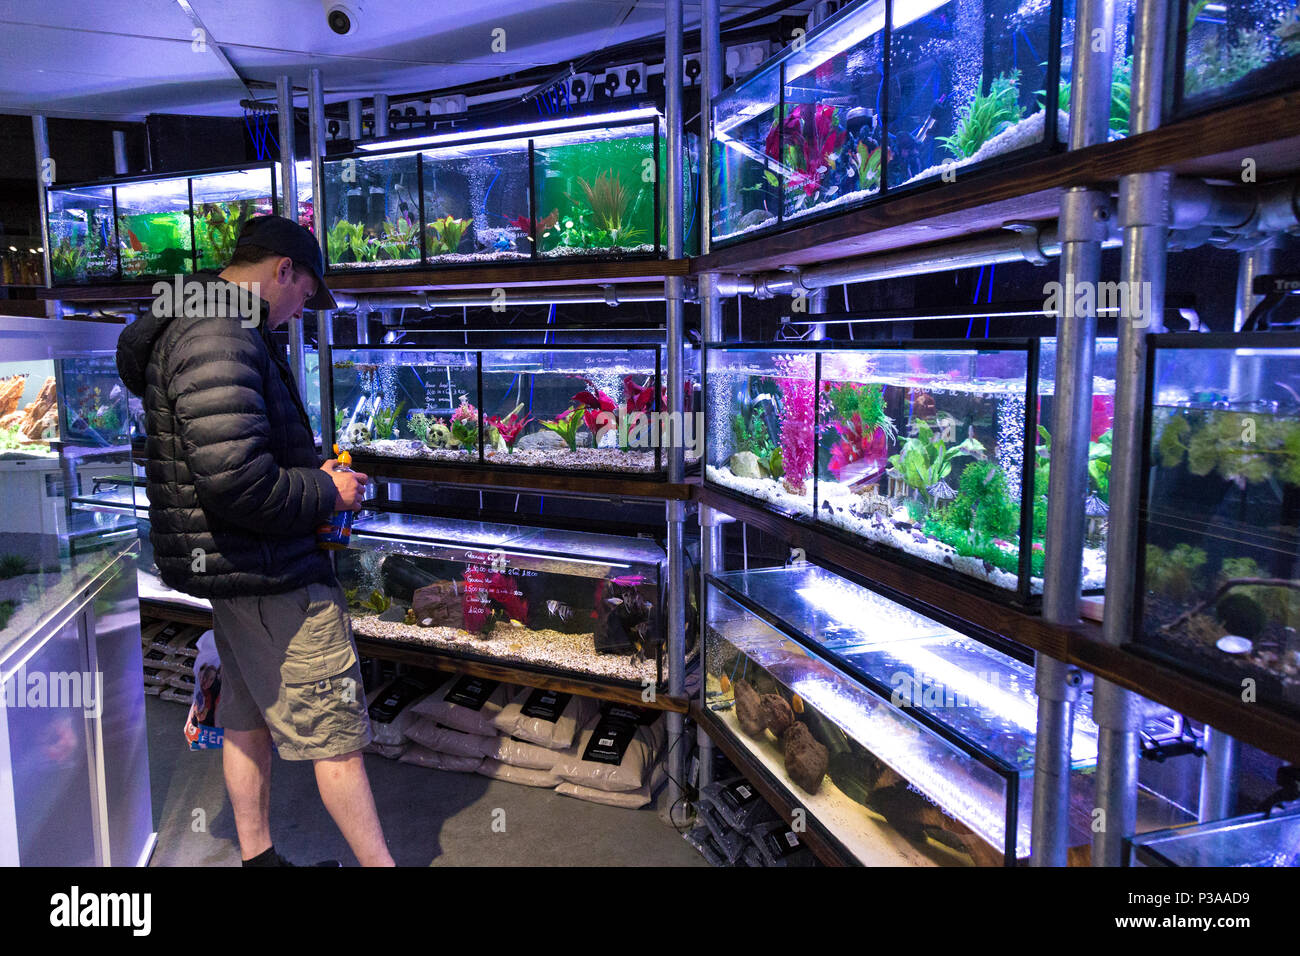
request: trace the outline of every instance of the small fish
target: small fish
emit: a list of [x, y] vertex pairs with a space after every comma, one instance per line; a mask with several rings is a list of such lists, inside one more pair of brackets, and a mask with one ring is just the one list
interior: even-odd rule
[[796, 694], [791, 697], [791, 708], [795, 713], [800, 714], [804, 713], [804, 705], [800, 696]]
[[568, 605], [555, 599], [551, 599], [546, 602], [547, 611], [551, 616], [558, 619], [563, 623], [567, 623], [571, 621], [574, 615], [574, 610]]
[[719, 685], [723, 693], [729, 693], [731, 690], [731, 682], [729, 678], [726, 674], [720, 676]]
[[127, 228], [125, 231], [130, 247], [133, 251], [139, 252], [143, 250], [144, 247], [138, 238], [131, 229]]

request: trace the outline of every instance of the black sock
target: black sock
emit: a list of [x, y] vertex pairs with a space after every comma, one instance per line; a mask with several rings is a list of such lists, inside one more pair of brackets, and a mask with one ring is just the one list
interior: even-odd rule
[[258, 867], [281, 866], [282, 863], [273, 846], [254, 858], [242, 861], [243, 867]]

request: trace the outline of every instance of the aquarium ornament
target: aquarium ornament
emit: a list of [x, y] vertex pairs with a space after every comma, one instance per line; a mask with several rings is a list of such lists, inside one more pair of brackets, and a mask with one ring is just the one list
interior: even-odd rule
[[357, 149], [365, 151], [374, 151], [407, 148], [418, 148], [442, 144], [448, 144], [472, 138], [493, 137], [521, 137], [536, 133], [547, 133], [565, 129], [597, 124], [605, 125], [658, 118], [660, 114], [656, 108], [647, 107], [608, 113], [566, 117], [493, 129], [465, 130], [456, 132], [426, 135], [386, 141], [374, 141], [358, 144]]

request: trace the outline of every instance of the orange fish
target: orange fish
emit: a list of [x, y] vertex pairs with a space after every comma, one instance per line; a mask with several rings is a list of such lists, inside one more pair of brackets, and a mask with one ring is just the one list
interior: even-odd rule
[[729, 693], [731, 690], [731, 683], [727, 675], [723, 674], [720, 678], [720, 687], [723, 693]]
[[134, 233], [129, 228], [125, 230], [128, 238], [129, 244], [133, 251], [137, 251], [138, 252], [143, 250], [143, 245]]
[[797, 694], [792, 696], [791, 703], [791, 707], [794, 712], [800, 714], [804, 713], [804, 707], [801, 699]]

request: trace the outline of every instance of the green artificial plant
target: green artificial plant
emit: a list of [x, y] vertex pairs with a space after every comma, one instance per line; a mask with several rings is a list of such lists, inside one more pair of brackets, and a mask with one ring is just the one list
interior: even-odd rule
[[946, 148], [954, 159], [970, 158], [990, 139], [1021, 120], [1022, 112], [1019, 103], [1020, 70], [1014, 69], [992, 80], [987, 94], [977, 91], [958, 122], [955, 132], [950, 136], [938, 137], [937, 141]]

